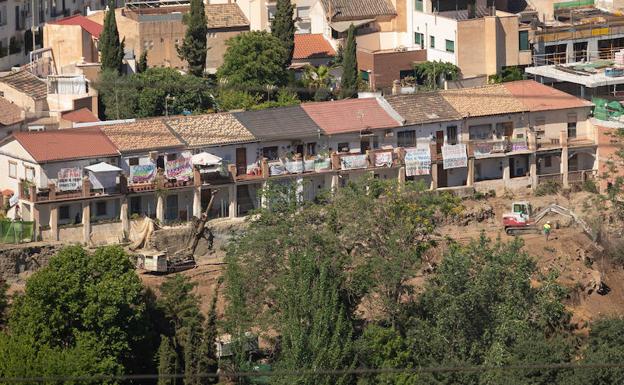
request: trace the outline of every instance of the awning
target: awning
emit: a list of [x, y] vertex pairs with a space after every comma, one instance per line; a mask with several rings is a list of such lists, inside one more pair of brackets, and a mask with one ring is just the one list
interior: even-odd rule
[[85, 167], [86, 170], [96, 173], [105, 172], [115, 172], [122, 171], [122, 169], [104, 162], [101, 162], [96, 164]]
[[338, 32], [344, 32], [348, 30], [351, 25], [354, 25], [356, 28], [362, 25], [375, 21], [375, 19], [363, 19], [363, 20], [341, 21], [335, 22], [331, 22], [330, 24], [331, 28]]
[[194, 165], [209, 166], [213, 166], [218, 165], [222, 162], [222, 158], [206, 152], [201, 152], [203, 153], [196, 154], [192, 156], [192, 164]]

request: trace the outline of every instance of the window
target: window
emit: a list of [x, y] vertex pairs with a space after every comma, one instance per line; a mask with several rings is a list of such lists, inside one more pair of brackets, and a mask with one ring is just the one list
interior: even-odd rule
[[169, 154], [167, 155], [167, 159], [168, 161], [172, 161], [177, 159], [177, 154], [173, 153], [175, 154]]
[[69, 206], [65, 205], [66, 206], [61, 206], [58, 208], [59, 212], [59, 220], [69, 220], [70, 218], [70, 213]]
[[408, 69], [410, 70], [400, 70], [400, 79], [404, 79], [407, 77], [415, 77], [415, 71], [412, 69]]
[[567, 130], [568, 138], [576, 138], [577, 130], [577, 115], [575, 114], [569, 114], [568, 117]]
[[446, 46], [446, 51], [451, 53], [455, 52], [454, 45], [454, 41], [450, 40], [445, 40]]
[[159, 156], [158, 157], [156, 163], [157, 168], [160, 169], [165, 169], [165, 162], [164, 157], [165, 156], [161, 155]]
[[30, 182], [34, 182], [35, 176], [35, 170], [34, 168], [29, 166], [25, 166], [25, 179]]
[[139, 158], [137, 157], [133, 158], [129, 158], [129, 164], [130, 166], [134, 166], [139, 165]]
[[552, 167], [552, 158], [551, 156], [547, 156], [545, 157], [544, 158], [544, 163], [545, 167]]
[[304, 7], [298, 7], [297, 10], [297, 14], [300, 19], [309, 19], [310, 6], [306, 6]]
[[265, 147], [262, 149], [262, 153], [263, 157], [268, 159], [269, 160], [277, 160], [279, 157], [278, 152], [278, 148], [277, 146], [274, 146], [270, 147]]
[[415, 3], [415, 10], [418, 11], [423, 11], [423, 0], [416, 0]]
[[543, 132], [545, 129], [545, 125], [546, 123], [544, 118], [536, 118], [534, 127], [535, 131], [539, 131]]
[[17, 177], [17, 163], [12, 161], [9, 161], [8, 164], [8, 173], [10, 178], [16, 179]]
[[349, 144], [348, 142], [344, 142], [342, 143], [338, 143], [338, 151], [341, 152], [349, 152]]
[[5, 5], [1, 6], [0, 7], [0, 25], [6, 25], [7, 23], [7, 6]]
[[214, 32], [208, 32], [208, 35], [207, 33], [208, 38], [216, 38], [217, 34]]
[[368, 71], [364, 70], [360, 70], [360, 78], [365, 81], [368, 82], [370, 77], [370, 75]]
[[103, 216], [107, 215], [107, 202], [105, 201], [99, 201], [101, 202], [96, 202], [96, 216]]
[[316, 155], [316, 143], [307, 143], [306, 146], [306, 154], [309, 155]]
[[491, 126], [490, 124], [486, 124], [484, 125], [480, 125], [470, 126], [469, 129], [469, 139], [472, 140], [482, 140], [491, 139], [492, 135]]
[[434, 36], [430, 36], [430, 48], [435, 48], [435, 38]]
[[448, 144], [453, 145], [457, 144], [458, 140], [457, 135], [458, 137], [457, 126], [448, 126], [447, 129], [447, 140]]
[[415, 130], [411, 130], [409, 131], [402, 131], [397, 133], [397, 146], [400, 147], [412, 147], [416, 146], [416, 134]]
[[414, 35], [414, 44], [423, 48], [424, 39], [424, 35], [421, 33], [416, 32]]
[[521, 51], [525, 51], [530, 50], [529, 39], [529, 32], [527, 31], [519, 31], [519, 48]]

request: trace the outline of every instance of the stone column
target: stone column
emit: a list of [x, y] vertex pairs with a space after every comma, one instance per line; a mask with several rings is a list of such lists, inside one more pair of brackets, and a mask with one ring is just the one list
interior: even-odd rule
[[156, 218], [161, 224], [164, 223], [165, 217], [165, 206], [164, 195], [162, 194], [156, 194], [157, 201], [156, 206]]
[[431, 166], [431, 190], [436, 190], [438, 187], [438, 167], [437, 163], [432, 163]]
[[471, 188], [474, 184], [475, 178], [475, 158], [468, 158], [467, 182], [467, 186]]
[[537, 157], [535, 153], [529, 155], [529, 173], [531, 181], [531, 187], [532, 189], [536, 189], [538, 184], [537, 167]]
[[129, 223], [128, 206], [128, 202], [127, 197], [123, 196], [120, 200], [120, 219], [121, 221], [123, 234], [124, 238], [130, 237], [129, 236], [130, 228]]
[[509, 157], [504, 157], [502, 161], [503, 163], [503, 181], [505, 186], [507, 186], [510, 180], [510, 164]]
[[90, 221], [91, 217], [90, 202], [82, 202], [82, 214], [83, 236], [83, 242], [88, 245], [90, 243], [91, 227], [91, 223]]
[[232, 218], [236, 218], [238, 215], [237, 193], [237, 187], [234, 183], [228, 186], [229, 213], [229, 217]]
[[197, 218], [201, 218], [202, 213], [201, 194], [201, 186], [196, 186], [198, 187], [194, 187], [193, 192], [193, 210], [192, 208], [193, 215]]
[[561, 155], [560, 170], [562, 177], [563, 186], [564, 188], [568, 188], [569, 187], [568, 170], [568, 156], [569, 152], [567, 146], [563, 146], [561, 151]]
[[50, 205], [50, 210], [49, 225], [51, 232], [51, 239], [54, 241], [58, 241], [59, 239], [58, 224], [58, 206], [54, 205]]
[[331, 176], [331, 191], [334, 195], [336, 193], [340, 186], [340, 179], [338, 174], [336, 174]]
[[295, 181], [296, 191], [296, 196], [297, 202], [298, 204], [302, 204], [304, 200], [304, 179], [301, 177], [297, 177]]
[[405, 166], [401, 166], [398, 170], [398, 186], [399, 190], [403, 190], [405, 188], [406, 178], [406, 171]]
[[263, 181], [261, 185], [261, 208], [264, 209], [268, 209], [268, 197], [266, 196], [268, 188], [268, 183], [267, 181]]

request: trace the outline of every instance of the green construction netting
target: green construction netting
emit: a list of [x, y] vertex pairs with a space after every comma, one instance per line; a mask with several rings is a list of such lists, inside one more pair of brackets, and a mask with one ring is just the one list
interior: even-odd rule
[[592, 101], [595, 105], [594, 112], [594, 116], [596, 119], [603, 120], [607, 121], [624, 115], [624, 107], [620, 102], [616, 101], [609, 101], [605, 99], [601, 98], [593, 98]]
[[16, 221], [0, 220], [0, 243], [8, 243], [15, 244], [32, 241], [34, 233], [35, 223], [28, 221]]
[[568, 1], [556, 3], [553, 4], [555, 10], [565, 8], [569, 8], [586, 6], [590, 6], [594, 5], [594, 0], [576, 0], [574, 1]]

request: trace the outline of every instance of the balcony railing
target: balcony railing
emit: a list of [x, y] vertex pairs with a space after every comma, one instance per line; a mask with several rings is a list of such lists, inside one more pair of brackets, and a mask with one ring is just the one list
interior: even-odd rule
[[510, 152], [521, 151], [525, 151], [529, 150], [528, 144], [526, 138], [516, 139], [509, 139], [505, 138], [503, 139], [481, 140], [471, 140], [468, 144], [468, 149], [469, 155], [473, 155], [478, 158], [487, 157], [498, 154], [504, 154]]

